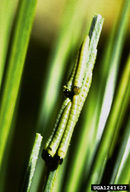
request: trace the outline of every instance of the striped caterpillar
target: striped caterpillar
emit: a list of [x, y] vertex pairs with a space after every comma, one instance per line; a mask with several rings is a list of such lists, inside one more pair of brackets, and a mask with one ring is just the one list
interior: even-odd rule
[[65, 132], [60, 145], [57, 153], [60, 158], [64, 159], [70, 142], [74, 128], [77, 122], [83, 106], [87, 97], [91, 84], [92, 80], [92, 74], [93, 66], [95, 62], [96, 56], [97, 51], [94, 51], [96, 52], [92, 55], [94, 56], [90, 58], [91, 64], [92, 64], [90, 70], [87, 71], [86, 77], [84, 82], [84, 86], [82, 87], [81, 91], [78, 95], [74, 95], [72, 101], [72, 106], [70, 112], [68, 121], [67, 126], [65, 130]]

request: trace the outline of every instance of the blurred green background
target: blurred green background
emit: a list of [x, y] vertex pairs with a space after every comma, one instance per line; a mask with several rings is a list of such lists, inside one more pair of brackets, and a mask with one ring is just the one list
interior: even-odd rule
[[[104, 23], [98, 47], [98, 53], [93, 75], [93, 80], [91, 89], [87, 100], [78, 123], [75, 129], [68, 155], [65, 160], [63, 169], [67, 166], [67, 171], [62, 170], [62, 179], [60, 181], [61, 186], [55, 191], [67, 191], [67, 184], [72, 179], [67, 180], [72, 173], [71, 166], [76, 158], [75, 154], [80, 153], [80, 149], [78, 150], [78, 146], [84, 136], [88, 142], [83, 144], [83, 154], [86, 147], [85, 158], [88, 163], [83, 162], [83, 167], [81, 169], [87, 170], [87, 166], [90, 167], [94, 151], [103, 132], [95, 128], [98, 124], [103, 98], [105, 91], [108, 74], [114, 73], [109, 71], [112, 66], [104, 62], [110, 57], [106, 54], [113, 28], [116, 32], [115, 24], [122, 14], [122, 9], [124, 2], [121, 0], [84, 0], [80, 1], [56, 0], [45, 1], [38, 0], [37, 7], [26, 56], [25, 64], [23, 72], [13, 119], [4, 155], [0, 176], [2, 182], [0, 192], [14, 192], [20, 191], [27, 166], [35, 135], [38, 131], [43, 137], [42, 149], [51, 132], [60, 107], [64, 97], [62, 90], [63, 85], [66, 83], [72, 68], [75, 61], [77, 51], [82, 41], [89, 30], [93, 15], [97, 14], [101, 14], [104, 19]], [[117, 155], [120, 150], [120, 144], [122, 140], [123, 131], [128, 123], [129, 109], [129, 102], [125, 102], [127, 103], [122, 116], [122, 120], [120, 124], [120, 130], [114, 146], [114, 152], [108, 163], [101, 182], [109, 183], [112, 176]], [[119, 62], [117, 70], [116, 79], [112, 83], [112, 87], [114, 83], [112, 98], [116, 95], [123, 71], [129, 53], [130, 37], [129, 39], [130, 30], [127, 25], [124, 33], [122, 47], [120, 54]], [[8, 8], [13, 10], [10, 16], [12, 24], [10, 28], [11, 33], [4, 71], [0, 96], [2, 96], [8, 65], [8, 59], [10, 52], [16, 17], [18, 1], [9, 1]], [[41, 191], [43, 183], [44, 168], [45, 164], [43, 160], [39, 157], [31, 189], [31, 192]], [[87, 178], [88, 171], [81, 174], [79, 183], [85, 186], [84, 176]], [[112, 106], [109, 102], [111, 99], [108, 94], [108, 108]], [[67, 192], [76, 191], [75, 186], [72, 191], [69, 187]], [[82, 191], [82, 187], [78, 185], [77, 191]], [[114, 45], [109, 49], [112, 55]], [[87, 125], [88, 129], [84, 131], [82, 127], [86, 127]], [[103, 118], [106, 122], [107, 114]], [[82, 163], [77, 157], [80, 166]], [[3, 9], [0, 5], [0, 11]], [[105, 128], [102, 124], [102, 130]], [[1, 5], [3, 0], [0, 0]], [[111, 112], [108, 109], [108, 114]], [[6, 35], [9, 37], [9, 33]]]

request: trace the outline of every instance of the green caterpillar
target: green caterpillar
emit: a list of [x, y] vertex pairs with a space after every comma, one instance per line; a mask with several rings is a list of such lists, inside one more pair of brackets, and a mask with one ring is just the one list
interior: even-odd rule
[[71, 100], [68, 98], [66, 98], [63, 103], [61, 107], [60, 111], [56, 120], [56, 123], [55, 124], [51, 135], [46, 143], [45, 148], [46, 151], [51, 142], [53, 138], [56, 131], [58, 125], [60, 121], [61, 117], [62, 116], [65, 109], [68, 104]]
[[72, 103], [70, 101], [65, 108], [62, 116], [59, 123], [58, 127], [54, 136], [53, 139], [49, 145], [47, 149], [47, 152], [53, 157], [55, 154], [62, 138], [64, 133], [64, 129], [65, 130], [69, 115]]
[[69, 145], [72, 134], [75, 126], [78, 119], [77, 116], [79, 112], [78, 113], [79, 107], [79, 95], [74, 95], [73, 97], [71, 109], [70, 111], [68, 120], [66, 128], [62, 139], [60, 145], [58, 149], [58, 156], [62, 159], [64, 159], [65, 156]]
[[74, 81], [74, 89], [73, 87], [74, 94], [78, 95], [80, 92], [80, 90], [82, 86], [84, 77], [85, 77], [86, 65], [86, 63], [88, 55], [89, 40], [89, 36], [86, 36], [86, 37], [82, 45], [80, 53], [79, 61], [77, 69], [76, 74]]

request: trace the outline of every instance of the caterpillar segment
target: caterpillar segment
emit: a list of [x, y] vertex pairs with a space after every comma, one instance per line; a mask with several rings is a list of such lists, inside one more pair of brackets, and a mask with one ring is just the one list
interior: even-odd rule
[[81, 48], [80, 54], [79, 61], [78, 65], [77, 70], [74, 81], [74, 87], [73, 85], [74, 89], [73, 87], [74, 94], [78, 95], [80, 93], [80, 89], [82, 86], [85, 74], [87, 59], [88, 59], [88, 55], [87, 52], [88, 54], [89, 42], [89, 36], [86, 36], [85, 40], [84, 40], [82, 45]]
[[79, 102], [79, 95], [74, 95], [73, 97], [72, 104], [70, 112], [69, 117], [65, 131], [59, 147], [58, 150], [57, 155], [58, 155], [60, 159], [64, 159], [64, 158], [66, 155], [67, 150], [71, 139], [74, 128], [78, 119], [77, 116], [78, 118]]
[[53, 158], [56, 153], [58, 147], [63, 136], [64, 131], [66, 127], [69, 116], [70, 111], [72, 103], [73, 102], [69, 102], [66, 107], [65, 106], [64, 112], [60, 120], [59, 125], [57, 129], [53, 138], [53, 139], [49, 145], [47, 149], [48, 154], [50, 154]]
[[65, 108], [71, 100], [68, 98], [66, 98], [63, 103], [62, 105], [59, 113], [54, 126], [53, 129], [52, 133], [47, 142], [46, 141], [45, 150], [46, 150], [50, 144], [54, 136], [59, 123], [62, 115], [65, 109]]

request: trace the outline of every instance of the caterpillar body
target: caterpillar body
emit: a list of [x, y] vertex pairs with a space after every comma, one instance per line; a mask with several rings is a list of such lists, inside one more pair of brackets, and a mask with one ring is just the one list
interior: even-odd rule
[[63, 86], [63, 91], [66, 97], [72, 98], [72, 89], [74, 78], [76, 71], [78, 63], [79, 56], [80, 54], [80, 50], [77, 55], [75, 63], [72, 71], [69, 79], [66, 85]]
[[66, 98], [63, 103], [61, 107], [60, 111], [56, 120], [56, 122], [53, 129], [52, 133], [47, 142], [46, 141], [45, 150], [46, 150], [51, 142], [55, 134], [56, 130], [58, 127], [59, 122], [63, 113], [63, 112], [68, 104], [71, 100], [68, 98]]
[[65, 130], [69, 115], [71, 107], [71, 104], [73, 103], [69, 102], [64, 110], [64, 112], [60, 120], [59, 125], [53, 138], [53, 139], [49, 145], [47, 149], [47, 151], [53, 158], [55, 154], [62, 138], [64, 131]]
[[86, 37], [81, 47], [81, 50], [79, 60], [78, 66], [76, 74], [74, 81], [74, 90], [73, 90], [76, 95], [80, 93], [80, 90], [82, 86], [84, 77], [85, 75], [87, 60], [88, 55], [87, 52], [88, 54], [89, 40], [89, 36], [86, 36]]
[[[88, 54], [89, 42], [89, 36], [86, 36], [85, 39], [82, 44], [79, 50], [77, 55], [75, 64], [73, 69], [69, 80], [65, 86], [64, 85], [63, 90], [65, 94], [65, 96], [72, 97], [72, 93], [74, 96], [74, 94], [78, 95], [80, 92], [80, 90], [82, 86], [85, 74], [87, 61], [88, 57], [88, 56], [87, 52]], [[73, 91], [72, 89], [73, 86]]]
[[60, 145], [58, 149], [58, 156], [63, 159], [65, 157], [70, 141], [75, 125], [77, 121], [78, 110], [79, 106], [79, 97], [80, 96], [76, 95], [73, 97], [71, 110], [69, 116], [69, 117], [65, 131]]

